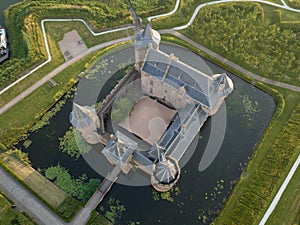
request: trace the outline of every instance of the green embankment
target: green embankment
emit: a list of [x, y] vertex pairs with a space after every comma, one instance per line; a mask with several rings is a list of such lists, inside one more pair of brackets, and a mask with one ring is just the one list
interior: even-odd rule
[[[197, 42], [253, 72], [272, 79], [290, 83], [294, 85], [299, 85], [300, 61], [300, 52], [298, 43], [300, 42], [300, 19], [299, 14], [282, 10], [269, 6], [252, 3], [230, 3], [203, 8], [191, 28], [181, 32]], [[272, 120], [246, 169], [234, 189], [232, 194], [214, 224], [257, 224], [264, 214], [300, 152], [299, 148], [300, 144], [299, 139], [300, 122], [299, 118], [300, 110], [300, 94], [275, 87], [271, 87], [277, 103], [277, 110]], [[289, 204], [290, 210], [285, 211], [285, 217], [289, 219], [286, 224], [299, 224], [299, 198], [293, 197], [294, 193], [290, 187], [285, 194], [290, 202], [280, 202], [278, 208], [285, 207]], [[278, 209], [272, 215], [269, 225], [281, 216]], [[260, 86], [260, 82], [255, 82], [246, 78], [250, 82]], [[218, 61], [218, 63], [226, 68], [229, 67]], [[293, 178], [292, 184], [297, 182], [297, 178]], [[234, 73], [242, 76], [238, 72], [230, 69]], [[284, 222], [286, 220], [278, 220], [277, 223]]]
[[[298, 14], [288, 14], [283, 10], [278, 10], [272, 7], [261, 6], [254, 3], [238, 3], [205, 7], [204, 13], [197, 17], [192, 28], [182, 32], [189, 37], [253, 72], [275, 79], [299, 85], [299, 45], [293, 45], [299, 43], [299, 23]], [[245, 77], [233, 69], [226, 66], [224, 67], [241, 76], [245, 79], [255, 84], [275, 97], [277, 104], [277, 110], [268, 128], [256, 150], [219, 217], [215, 220], [214, 224], [254, 224], [258, 222], [270, 203], [299, 153], [299, 147], [300, 113], [299, 94], [289, 91], [273, 87], [269, 87]], [[54, 103], [53, 97], [72, 77], [84, 69], [85, 64], [93, 57], [89, 56], [60, 74], [55, 80], [61, 84], [55, 89], [46, 84], [0, 117], [0, 125], [4, 124], [4, 129], [0, 130], [0, 136], [5, 145], [11, 145]], [[35, 34], [25, 40], [40, 42], [38, 22], [34, 20], [36, 15], [31, 17], [29, 13], [26, 17], [30, 30]], [[288, 199], [277, 207], [291, 207], [291, 209], [299, 208], [299, 201], [293, 197], [293, 188], [288, 188], [286, 194]], [[182, 0], [180, 14], [188, 15], [202, 1]], [[39, 75], [42, 76], [63, 62], [62, 57], [58, 50], [56, 42], [62, 36], [57, 34], [57, 40], [51, 39], [52, 45], [57, 55], [57, 61]], [[181, 25], [185, 22], [177, 14], [169, 19], [158, 20], [154, 23], [160, 26], [164, 23], [166, 26]], [[290, 218], [290, 221], [298, 223], [300, 218], [296, 211], [290, 210], [284, 215]], [[31, 53], [37, 58], [32, 62], [36, 63], [40, 60], [39, 56], [43, 55], [43, 48], [38, 48]], [[20, 53], [24, 54], [20, 61], [28, 56], [28, 50], [20, 47]], [[278, 215], [278, 208], [269, 221], [275, 221]], [[39, 7], [39, 1], [25, 1], [26, 4], [35, 4]], [[48, 29], [56, 30], [57, 25], [49, 23]], [[31, 103], [37, 101], [37, 109], [32, 109]], [[297, 179], [293, 178], [291, 185], [297, 185]], [[262, 54], [267, 46], [267, 55]], [[90, 45], [97, 43], [95, 38], [95, 42], [91, 41]], [[177, 43], [184, 44], [182, 41], [176, 40]], [[25, 85], [15, 90], [20, 91]], [[11, 68], [16, 72], [19, 68]], [[290, 200], [292, 202], [291, 206], [287, 204]], [[71, 86], [66, 85], [65, 91]], [[220, 61], [216, 63], [224, 66]], [[72, 22], [71, 26], [78, 25]], [[18, 21], [15, 14], [14, 20]], [[27, 41], [22, 43], [27, 46]], [[43, 0], [41, 4], [47, 4]], [[73, 4], [79, 4], [76, 0]], [[246, 32], [250, 32], [248, 38]], [[174, 37], [165, 36], [170, 39]], [[70, 29], [61, 27], [60, 29]], [[12, 138], [15, 134], [17, 138]]]
[[[181, 31], [188, 37], [223, 56], [253, 72], [272, 79], [290, 83], [294, 85], [299, 85], [300, 61], [299, 39], [300, 31], [300, 14], [269, 6], [252, 3], [229, 3], [203, 8], [191, 28]], [[277, 110], [271, 122], [246, 169], [234, 189], [232, 194], [214, 224], [257, 224], [264, 214], [300, 152], [299, 131], [300, 97], [297, 93], [275, 87], [266, 88], [261, 88], [274, 95], [277, 103]], [[299, 198], [295, 197], [297, 190], [288, 187], [283, 198], [272, 215], [268, 224], [299, 224]], [[220, 65], [254, 84], [261, 86], [261, 82], [254, 82], [220, 62], [216, 62]], [[298, 181], [296, 175], [290, 183], [294, 188]], [[167, 25], [172, 27], [172, 21]], [[215, 60], [208, 56], [210, 60]]]
[[198, 5], [203, 3], [210, 2], [212, 1], [208, 0], [181, 0], [180, 2], [179, 9], [174, 14], [167, 17], [158, 18], [153, 20], [153, 24], [155, 29], [163, 29], [175, 27], [183, 25], [187, 23], [190, 19], [194, 11]]
[[13, 203], [8, 200], [5, 196], [0, 193], [0, 207], [1, 208], [0, 213], [0, 224], [7, 225], [34, 225], [34, 224], [28, 217], [25, 213], [20, 213], [16, 210], [13, 209]]
[[[221, 213], [214, 222], [214, 224], [257, 224], [261, 218], [274, 197], [290, 169], [300, 152], [299, 148], [300, 142], [299, 136], [300, 122], [299, 118], [300, 114], [300, 96], [292, 92], [281, 90], [284, 95], [284, 104], [278, 107], [276, 112], [264, 135], [256, 149], [255, 152], [225, 205]], [[295, 212], [285, 212], [291, 216]]]
[[[11, 59], [5, 62], [0, 65], [0, 87], [4, 87], [44, 61], [46, 60], [46, 54], [44, 42], [41, 29], [40, 20], [48, 18], [79, 18], [86, 20], [91, 28], [96, 32], [121, 25], [132, 23], [128, 9], [128, 4], [122, 0], [108, 1], [110, 0], [98, 1], [90, 1], [86, 0], [82, 1], [76, 0], [63, 1], [59, 0], [49, 1], [44, 0], [40, 1], [32, 0], [26, 0], [21, 3], [13, 5], [5, 11], [6, 24], [8, 28], [10, 46], [12, 50], [13, 54]], [[141, 0], [134, 1], [135, 8], [139, 11], [139, 15], [143, 17], [157, 13], [162, 13], [171, 10], [175, 3], [170, 0], [164, 0], [160, 1], [156, 0], [149, 1]], [[16, 87], [1, 99], [1, 105], [5, 102], [18, 94], [37, 79], [25, 79], [21, 84]], [[61, 57], [56, 58], [54, 54], [53, 64], [35, 74], [39, 77], [43, 76], [63, 62]], [[120, 32], [116, 34], [110, 34], [97, 38], [98, 43], [104, 42], [109, 39], [125, 36], [127, 32]], [[87, 40], [88, 45], [96, 43], [95, 39], [89, 43]], [[54, 34], [60, 32], [58, 28]], [[60, 54], [59, 50], [54, 53]], [[85, 29], [84, 34], [88, 33]], [[82, 27], [78, 29], [81, 31]]]
[[[108, 51], [114, 48], [116, 46], [111, 46], [92, 53], [70, 66], [57, 75], [54, 79], [58, 85], [54, 87], [47, 83], [43, 85], [16, 105], [0, 116], [0, 120], [1, 128], [0, 127], [1, 143], [0, 147], [4, 151], [8, 151], [11, 145], [18, 142], [22, 136], [26, 136], [26, 132], [32, 127], [34, 123], [38, 122], [42, 115], [64, 95], [74, 84], [78, 78], [78, 73], [85, 70], [87, 65], [89, 66], [103, 54]], [[45, 203], [66, 221], [70, 221], [78, 210], [81, 204], [72, 198], [68, 197], [64, 194], [64, 198], [58, 194], [62, 191], [55, 191], [52, 183], [49, 184], [47, 179], [35, 171], [31, 172], [29, 176], [22, 177], [26, 171], [27, 171], [32, 167], [26, 166], [22, 163], [23, 158], [10, 158], [6, 161], [2, 161], [2, 165], [12, 174], [26, 186]], [[16, 171], [14, 165], [11, 165], [11, 161], [17, 164], [22, 164], [22, 170], [20, 169]], [[32, 102], [35, 102], [35, 107], [32, 107]], [[1, 153], [2, 157], [4, 157], [6, 153]], [[42, 187], [44, 183], [48, 187]]]
[[0, 155], [0, 165], [9, 173], [27, 188], [33, 194], [37, 197], [51, 209], [60, 216], [66, 221], [70, 221], [78, 211], [82, 204], [69, 196], [55, 185], [30, 166], [27, 154], [24, 153], [18, 150], [13, 151], [8, 151]]
[[300, 9], [300, 1], [298, 0], [286, 0], [285, 2], [291, 7], [293, 8]]
[[284, 225], [291, 224], [295, 225], [299, 224], [300, 220], [300, 188], [299, 184], [300, 176], [300, 166], [296, 171], [286, 190], [283, 194], [279, 202], [274, 211], [271, 215], [269, 219], [266, 224], [269, 225]]
[[243, 67], [253, 72], [268, 78], [296, 85], [300, 85], [299, 75], [300, 71], [300, 63], [299, 59], [300, 55], [300, 30], [289, 28], [282, 28], [280, 24], [275, 22], [281, 18], [275, 15], [272, 22], [266, 24], [265, 16], [263, 7], [256, 3], [233, 3], [231, 4], [225, 4], [215, 5], [203, 8], [190, 28], [182, 31], [183, 34], [187, 35], [192, 39]]
[[[10, 146], [20, 140], [33, 125], [35, 123], [40, 119], [42, 115], [64, 95], [74, 84], [78, 78], [78, 74], [86, 69], [85, 66], [91, 64], [95, 60], [102, 54], [112, 48], [108, 47], [103, 50], [98, 51], [91, 54], [81, 59], [58, 74], [54, 79], [58, 85], [53, 87], [48, 83], [46, 83], [39, 88], [17, 104], [1, 115], [0, 120], [1, 125], [0, 130], [1, 143], [6, 146]], [[35, 107], [31, 107], [33, 102]]]
[[[296, 158], [300, 152], [297, 148], [300, 144], [299, 138], [300, 120], [298, 119], [300, 114], [300, 95], [294, 92], [263, 84], [252, 79], [231, 68], [222, 62], [214, 60], [214, 62], [260, 88], [270, 94], [275, 98], [277, 105], [277, 109], [272, 119], [253, 156], [246, 169], [243, 173], [231, 196], [227, 202], [220, 216], [216, 219], [215, 224], [256, 224], [261, 217], [263, 213], [271, 202], [275, 194]], [[194, 52], [204, 56], [212, 61], [213, 58], [193, 47], [181, 40], [170, 35], [165, 35], [161, 38], [166, 41], [170, 41], [193, 50]], [[292, 218], [295, 218], [297, 212], [286, 213]], [[289, 199], [294, 201], [293, 205], [298, 204], [297, 199]]]

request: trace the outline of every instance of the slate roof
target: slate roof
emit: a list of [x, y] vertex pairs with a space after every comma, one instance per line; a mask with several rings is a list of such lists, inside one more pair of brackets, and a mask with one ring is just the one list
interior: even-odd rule
[[161, 153], [161, 158], [159, 163], [156, 164], [155, 169], [153, 174], [158, 181], [163, 184], [169, 184], [173, 182], [176, 178], [178, 171], [175, 164], [168, 159], [165, 158], [163, 153], [162, 155]]
[[134, 46], [139, 48], [143, 47], [147, 48], [149, 47], [149, 43], [151, 43], [154, 48], [158, 47], [161, 39], [160, 35], [155, 29], [154, 31], [148, 23], [145, 28], [145, 29], [142, 30], [136, 35], [134, 43]]
[[226, 83], [226, 74], [221, 74], [216, 77], [216, 75], [210, 76], [182, 62], [176, 58], [165, 53], [159, 50], [149, 48], [142, 70], [148, 74], [157, 78], [173, 87], [173, 88], [178, 89], [181, 87], [185, 88], [187, 94], [196, 101], [201, 104], [211, 109], [212, 109], [215, 104], [222, 95], [223, 97], [223, 93], [217, 91], [217, 87], [221, 80]]
[[73, 109], [70, 115], [70, 121], [73, 126], [79, 128], [86, 127], [95, 121], [94, 120], [95, 116], [97, 116], [96, 113], [95, 109], [89, 106], [81, 106], [75, 103], [73, 105]]
[[115, 134], [115, 140], [110, 140], [109, 142], [103, 150], [103, 153], [107, 156], [117, 164], [124, 164], [128, 158], [133, 152], [137, 147], [137, 143], [132, 140], [121, 132], [117, 131]]
[[188, 119], [189, 119], [193, 112], [197, 109], [197, 105], [190, 104], [186, 106], [186, 107], [182, 109], [175, 115], [172, 123], [168, 129], [164, 134], [158, 143], [162, 148], [167, 149], [169, 148], [171, 144], [180, 132], [182, 128], [182, 124], [185, 124]]

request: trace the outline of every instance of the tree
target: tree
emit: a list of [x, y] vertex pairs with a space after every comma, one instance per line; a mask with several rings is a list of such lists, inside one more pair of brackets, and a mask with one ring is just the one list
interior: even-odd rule
[[90, 179], [88, 183], [84, 184], [82, 188], [81, 199], [85, 202], [87, 202], [94, 193], [100, 184], [100, 180], [98, 179]]
[[133, 103], [127, 98], [125, 97], [118, 100], [117, 101], [115, 105], [115, 108], [112, 110], [111, 117], [114, 122], [118, 123], [124, 120], [130, 113], [133, 107]]

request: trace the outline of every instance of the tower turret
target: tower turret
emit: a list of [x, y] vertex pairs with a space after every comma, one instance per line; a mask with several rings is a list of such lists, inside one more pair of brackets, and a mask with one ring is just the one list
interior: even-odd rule
[[102, 151], [102, 152], [109, 162], [113, 165], [119, 165], [122, 171], [126, 174], [129, 172], [132, 166], [130, 162], [133, 153], [136, 149], [138, 144], [119, 131], [118, 131], [113, 135], [111, 135], [111, 139]]
[[91, 144], [95, 144], [99, 142], [99, 135], [96, 130], [100, 127], [100, 122], [98, 117], [94, 108], [87, 106], [81, 106], [75, 103], [73, 105], [73, 109], [70, 115], [70, 121], [73, 126], [78, 129], [82, 136], [87, 142]]
[[151, 177], [151, 181], [152, 185], [156, 190], [161, 192], [165, 192], [169, 190], [175, 185], [178, 180], [180, 176], [180, 168], [177, 160], [174, 158], [170, 156], [165, 156], [165, 153], [161, 153], [159, 159], [158, 163], [157, 163], [153, 165], [153, 169]]
[[136, 34], [134, 43], [135, 51], [135, 66], [136, 70], [140, 71], [143, 62], [145, 58], [146, 54], [147, 51], [150, 46], [153, 48], [158, 50], [161, 39], [161, 37], [159, 33], [155, 30], [154, 31], [148, 23], [145, 28], [146, 29], [141, 30]]

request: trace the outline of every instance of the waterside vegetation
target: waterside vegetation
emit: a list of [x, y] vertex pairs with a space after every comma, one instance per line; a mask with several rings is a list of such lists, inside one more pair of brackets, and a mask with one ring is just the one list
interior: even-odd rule
[[60, 188], [68, 194], [73, 197], [74, 197], [79, 200], [83, 200], [85, 202], [89, 201], [88, 200], [92, 195], [100, 184], [100, 180], [98, 179], [88, 179], [88, 178], [85, 173], [81, 176], [77, 178], [73, 178], [66, 169], [59, 164], [58, 165], [49, 167], [50, 168], [45, 169], [45, 174], [46, 178], [47, 178], [53, 182]]
[[18, 209], [15, 209], [15, 204], [8, 199], [0, 192], [0, 224], [15, 225], [34, 225], [34, 221], [33, 223], [26, 214], [22, 212], [18, 212]]
[[[212, 224], [228, 224], [235, 223], [250, 224], [257, 223], [267, 209], [272, 200], [292, 165], [296, 159], [300, 152], [299, 145], [299, 134], [298, 130], [300, 125], [298, 117], [299, 117], [300, 101], [300, 97], [298, 93], [258, 82], [250, 78], [233, 68], [222, 62], [217, 60], [196, 48], [181, 40], [171, 35], [164, 35], [163, 40], [172, 42], [184, 46], [205, 57], [213, 61], [222, 67], [237, 75], [266, 92], [273, 96], [276, 102], [277, 108], [262, 138], [257, 146], [255, 151], [244, 171], [241, 177], [235, 186], [233, 191], [219, 215]], [[292, 211], [287, 213], [292, 218], [297, 218], [297, 211]], [[298, 204], [296, 198], [291, 198], [293, 205]], [[264, 189], [267, 185], [268, 190]]]
[[[206, 9], [204, 16], [198, 17], [193, 27], [182, 32], [186, 35], [221, 54], [231, 57], [240, 49], [235, 42], [248, 46], [242, 50], [245, 58], [231, 58], [242, 66], [253, 71], [277, 80], [298, 84], [299, 65], [297, 59], [299, 59], [299, 46], [294, 46], [295, 43], [299, 43], [299, 29], [296, 28], [298, 23], [292, 24], [282, 24], [278, 13], [273, 10], [274, 19], [265, 20], [264, 12], [259, 4], [252, 3], [231, 3], [227, 5], [214, 6]], [[247, 224], [257, 223], [267, 208], [295, 159], [300, 152], [299, 146], [300, 114], [300, 98], [298, 93], [262, 84], [251, 79], [220, 62], [216, 62], [274, 96], [277, 104], [277, 108], [272, 120], [269, 125], [255, 152], [221, 213], [214, 223], [219, 224], [230, 224], [234, 223]], [[46, 84], [4, 114], [0, 118], [1, 127], [0, 134], [2, 143], [0, 147], [6, 151], [23, 136], [59, 98], [54, 95], [62, 96], [64, 92], [60, 92], [62, 86], [54, 88]], [[14, 62], [19, 66], [11, 69], [18, 74], [21, 68], [30, 67], [45, 59], [45, 53], [42, 47], [35, 49], [23, 48], [19, 46], [21, 50]], [[79, 71], [83, 71], [86, 63], [90, 64], [104, 51], [99, 51], [83, 59], [67, 69], [55, 78], [56, 82], [62, 85], [66, 84], [77, 75]], [[35, 17], [37, 13], [33, 11], [35, 13], [26, 16], [32, 37], [21, 37], [24, 47], [34, 40], [42, 45], [40, 37], [40, 29], [38, 21]], [[70, 213], [66, 212], [68, 205], [79, 205], [68, 202], [73, 200], [65, 195], [63, 202], [58, 203], [54, 200], [55, 206], [50, 206], [56, 211], [71, 215], [75, 210]], [[210, 59], [214, 59], [202, 53], [185, 43], [171, 36], [164, 36], [165, 40], [174, 41], [189, 47], [196, 52], [206, 56]], [[15, 159], [2, 158], [5, 167], [11, 171], [13, 167], [9, 169], [10, 162], [14, 167], [20, 160], [15, 163]], [[260, 33], [255, 35], [250, 31], [252, 40], [244, 42], [245, 34], [249, 27]], [[256, 51], [260, 47], [264, 48], [265, 45], [270, 47], [270, 54], [274, 56], [273, 58]], [[41, 5], [47, 4], [43, 1], [25, 1], [25, 4], [34, 4], [37, 8]], [[292, 217], [291, 221], [299, 222], [299, 216], [294, 212], [289, 211], [287, 214]], [[17, 21], [16, 12], [11, 12], [16, 16], [6, 15], [9, 21]], [[40, 182], [37, 177], [33, 182], [25, 185], [31, 188]], [[213, 31], [223, 29], [224, 36], [218, 37]], [[202, 28], [205, 24], [210, 25], [211, 34]], [[49, 71], [59, 64], [58, 60], [48, 68]], [[20, 20], [25, 19], [24, 14], [29, 10], [21, 11]], [[30, 107], [33, 101], [38, 103], [36, 109]], [[242, 24], [239, 30], [235, 30], [237, 21]], [[47, 10], [42, 9], [40, 15], [47, 16]], [[17, 36], [28, 32], [21, 28], [21, 34], [11, 33]], [[186, 1], [181, 2], [193, 2], [190, 10], [194, 9], [195, 1]], [[224, 27], [235, 34], [231, 37], [231, 32], [224, 32]], [[260, 42], [264, 36], [266, 39], [262, 47]], [[74, 84], [74, 80], [64, 89], [68, 89]], [[235, 17], [236, 12], [243, 12], [241, 16]], [[42, 190], [40, 190], [39, 196], [43, 196]], [[5, 82], [15, 78], [9, 77]], [[229, 13], [220, 13], [224, 10]], [[19, 118], [22, 113], [22, 122]], [[265, 21], [271, 21], [267, 25]], [[16, 44], [13, 48], [19, 48]], [[8, 156], [2, 153], [2, 157]], [[77, 5], [80, 2], [74, 1]], [[286, 52], [281, 56], [282, 51]], [[8, 66], [12, 65], [2, 64]]]
[[[12, 81], [17, 79], [21, 75], [26, 72], [23, 68], [31, 69], [47, 59], [46, 52], [40, 22], [42, 19], [51, 18], [69, 18], [78, 18], [78, 15], [87, 22], [90, 27], [96, 32], [110, 28], [131, 23], [130, 14], [128, 10], [129, 6], [126, 2], [119, 0], [113, 2], [108, 0], [102, 1], [90, 1], [86, 0], [82, 1], [63, 1], [57, 0], [49, 2], [45, 0], [39, 1], [36, 0], [32, 1], [26, 0], [21, 3], [13, 5], [5, 12], [5, 17], [7, 22], [7, 26], [10, 34], [10, 42], [13, 55], [11, 59], [0, 65], [0, 87], [3, 87]], [[155, 12], [160, 13], [168, 11], [175, 4], [170, 0], [165, 0], [161, 1], [155, 0], [149, 2], [142, 0], [138, 0], [133, 4], [143, 18]], [[121, 20], [123, 24], [119, 24]]]
[[249, 70], [268, 78], [296, 85], [300, 84], [299, 76], [300, 70], [299, 57], [300, 48], [298, 44], [300, 41], [300, 30], [295, 28], [300, 24], [281, 25], [281, 11], [273, 11], [271, 20], [266, 21], [263, 7], [257, 3], [243, 2], [245, 3], [236, 3], [215, 5], [201, 9], [201, 13], [197, 16], [193, 24], [188, 29], [181, 31], [195, 41]]

